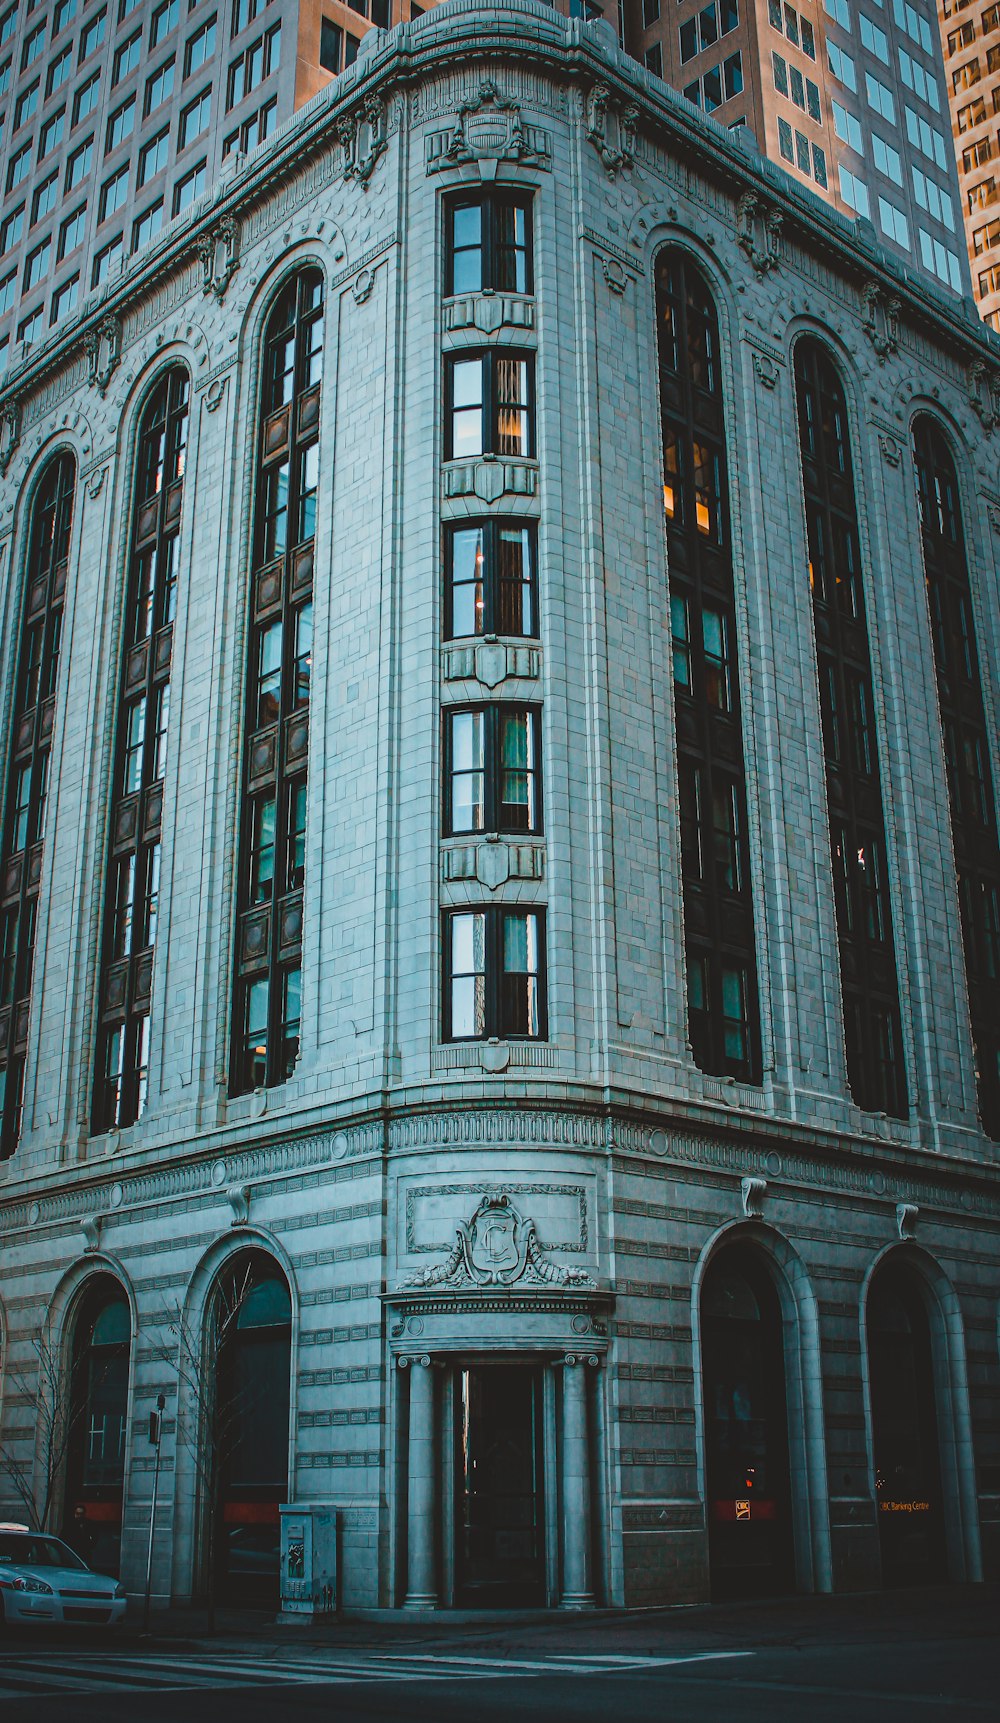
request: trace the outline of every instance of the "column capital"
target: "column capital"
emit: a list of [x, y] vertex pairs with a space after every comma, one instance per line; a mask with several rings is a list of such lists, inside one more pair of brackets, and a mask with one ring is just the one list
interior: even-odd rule
[[599, 1368], [601, 1361], [599, 1354], [588, 1354], [566, 1353], [562, 1360], [564, 1367], [587, 1366], [594, 1368]]
[[428, 1353], [412, 1355], [404, 1355], [397, 1358], [397, 1368], [404, 1369], [411, 1367], [420, 1367], [429, 1368], [434, 1361]]

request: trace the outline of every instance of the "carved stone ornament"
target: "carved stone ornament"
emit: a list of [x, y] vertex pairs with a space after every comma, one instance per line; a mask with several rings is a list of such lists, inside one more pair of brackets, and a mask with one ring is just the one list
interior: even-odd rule
[[226, 1200], [233, 1214], [232, 1226], [245, 1225], [249, 1219], [250, 1199], [250, 1188], [245, 1184], [230, 1186], [226, 1191]]
[[225, 395], [227, 384], [226, 376], [215, 377], [203, 396], [203, 403], [207, 412], [213, 414], [217, 411]]
[[885, 461], [890, 467], [897, 468], [900, 464], [902, 453], [902, 446], [896, 437], [887, 432], [879, 432], [878, 437], [880, 451]]
[[433, 165], [437, 167], [454, 167], [461, 162], [479, 162], [479, 169], [494, 167], [499, 162], [534, 162], [536, 158], [521, 123], [521, 104], [509, 96], [502, 96], [492, 78], [484, 78], [474, 96], [460, 108], [443, 154]]
[[565, 1268], [549, 1261], [539, 1242], [534, 1222], [521, 1216], [504, 1190], [493, 1190], [485, 1194], [468, 1223], [462, 1222], [457, 1229], [455, 1247], [445, 1261], [412, 1274], [403, 1284], [410, 1288], [429, 1288], [438, 1286], [495, 1288], [517, 1283], [595, 1289], [593, 1278], [580, 1268]]
[[862, 328], [880, 363], [884, 364], [886, 357], [898, 351], [899, 325], [901, 306], [898, 297], [886, 298], [881, 288], [876, 282], [868, 281], [862, 289]]
[[14, 398], [7, 401], [0, 410], [0, 474], [5, 475], [20, 443], [21, 419], [20, 402]]
[[198, 238], [197, 252], [201, 262], [203, 275], [202, 288], [205, 294], [213, 294], [219, 302], [223, 300], [240, 261], [240, 229], [235, 217], [226, 217], [214, 229]]
[[86, 493], [89, 499], [95, 501], [100, 494], [107, 474], [107, 467], [101, 467], [92, 472], [86, 480]]
[[360, 305], [367, 301], [373, 291], [375, 280], [375, 270], [369, 267], [365, 267], [359, 273], [352, 284], [351, 291], [355, 302]]
[[779, 374], [778, 366], [771, 357], [754, 349], [752, 354], [754, 371], [761, 385], [768, 390], [773, 390], [778, 382]]
[[748, 1218], [760, 1218], [763, 1213], [763, 1207], [768, 1187], [767, 1180], [760, 1177], [746, 1176], [741, 1179], [741, 1196], [744, 1215]]
[[762, 277], [778, 266], [781, 255], [781, 232], [783, 221], [782, 213], [753, 192], [747, 191], [740, 197], [737, 207], [737, 240], [757, 275]]
[[86, 339], [86, 353], [88, 361], [88, 381], [97, 388], [101, 396], [105, 395], [113, 375], [119, 364], [121, 355], [121, 324], [117, 317], [110, 315], [103, 320], [98, 329], [91, 332]]
[[367, 187], [378, 161], [387, 148], [385, 105], [376, 95], [370, 94], [358, 109], [341, 121], [338, 131], [343, 151], [343, 178], [356, 180], [363, 188]]
[[632, 166], [635, 158], [636, 133], [639, 115], [638, 104], [630, 103], [621, 109], [612, 99], [610, 88], [605, 82], [598, 82], [590, 89], [586, 107], [587, 136], [597, 153], [610, 178], [614, 179], [619, 172]]
[[968, 366], [967, 379], [969, 405], [976, 413], [986, 432], [990, 434], [1000, 419], [1000, 375], [988, 368], [983, 360], [976, 359]]
[[601, 260], [603, 274], [606, 284], [611, 292], [620, 297], [624, 295], [629, 282], [629, 276], [623, 264], [615, 258], [602, 255]]
[[920, 1211], [918, 1205], [905, 1202], [898, 1202], [895, 1210], [898, 1235], [901, 1241], [912, 1240], [915, 1236], [917, 1223]]

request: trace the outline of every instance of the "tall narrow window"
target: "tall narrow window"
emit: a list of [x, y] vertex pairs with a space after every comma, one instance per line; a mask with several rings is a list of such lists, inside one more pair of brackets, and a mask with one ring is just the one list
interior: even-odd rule
[[302, 914], [307, 798], [308, 717], [311, 677], [313, 568], [319, 462], [318, 445], [323, 334], [323, 283], [319, 271], [302, 270], [285, 287], [270, 316], [265, 333], [249, 625], [241, 843], [237, 917], [231, 1083], [234, 1094], [282, 1083], [293, 1073], [299, 1047]]
[[98, 1132], [135, 1123], [143, 1112], [147, 1099], [152, 973], [158, 919], [163, 788], [166, 769], [172, 648], [190, 389], [187, 371], [178, 366], [166, 373], [147, 402], [139, 427], [131, 532], [131, 546], [118, 691], [114, 782], [105, 889], [98, 1041], [93, 1104], [93, 1129]]
[[923, 415], [914, 425], [913, 440], [924, 556], [959, 887], [963, 939], [982, 1122], [989, 1136], [1000, 1140], [1000, 846], [972, 604], [955, 465], [944, 434], [932, 419]]
[[21, 1127], [32, 971], [48, 779], [76, 469], [73, 457], [64, 453], [48, 465], [38, 484], [31, 513], [24, 601], [9, 744], [0, 883], [0, 1159], [13, 1155]]
[[863, 1108], [905, 1118], [907, 1105], [891, 909], [889, 899], [882, 795], [876, 738], [870, 654], [846, 401], [839, 377], [825, 350], [815, 341], [801, 341], [796, 348], [795, 373], [824, 746], [845, 1029], [848, 1080], [855, 1102]]
[[724, 418], [716, 308], [701, 274], [681, 252], [666, 251], [656, 261], [656, 293], [664, 470], [663, 494], [670, 567], [670, 605], [677, 732], [689, 1025], [694, 1058], [702, 1070], [758, 1083], [761, 1063], [753, 909], [750, 886], [744, 764], [736, 642], [736, 616], [727, 492]]

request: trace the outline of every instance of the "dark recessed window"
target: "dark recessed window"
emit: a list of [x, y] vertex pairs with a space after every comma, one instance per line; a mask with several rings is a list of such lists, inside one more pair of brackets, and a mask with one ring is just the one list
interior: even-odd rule
[[913, 443], [928, 601], [957, 872], [961, 923], [981, 1119], [988, 1135], [1000, 1141], [1000, 844], [968, 562], [964, 542], [958, 477], [952, 452], [941, 426], [924, 414], [914, 424]]
[[234, 1093], [281, 1084], [293, 1074], [299, 1047], [303, 897], [308, 796], [309, 717], [312, 666], [313, 566], [319, 472], [319, 427], [324, 323], [323, 280], [317, 270], [307, 269], [290, 279], [274, 306], [265, 329], [260, 408], [253, 567], [250, 586], [243, 779], [232, 1035], [231, 1084]]
[[541, 829], [541, 728], [539, 708], [501, 704], [466, 708], [447, 708], [444, 714], [444, 831], [446, 836], [492, 832], [537, 834]]
[[446, 207], [447, 243], [446, 294], [476, 293], [485, 290], [523, 294], [532, 293], [531, 198], [513, 192], [496, 190], [465, 195], [450, 200]]
[[493, 905], [489, 908], [448, 911], [443, 916], [443, 1040], [450, 1041], [497, 1038], [544, 1039], [547, 1035], [545, 983], [545, 915], [543, 910], [515, 910]]
[[536, 529], [533, 523], [495, 518], [452, 525], [445, 530], [445, 638], [456, 638], [494, 634], [534, 638], [538, 633], [536, 583]]
[[446, 360], [446, 459], [466, 459], [485, 453], [525, 457], [533, 454], [533, 356], [504, 349], [496, 349]]
[[846, 396], [832, 358], [818, 342], [803, 339], [796, 347], [795, 374], [804, 487], [810, 587], [812, 593], [844, 1016], [848, 1082], [856, 1103], [865, 1109], [906, 1117], [907, 1103], [891, 906], [889, 897], [883, 805], [875, 728], [872, 674]]
[[170, 706], [172, 648], [179, 566], [180, 528], [190, 396], [189, 377], [183, 367], [173, 367], [160, 382], [147, 403], [139, 427], [124, 635], [119, 680], [111, 832], [106, 872], [98, 1037], [93, 1102], [93, 1129], [97, 1132], [134, 1123], [143, 1113], [147, 1099], [152, 978], [159, 909], [161, 839]]
[[671, 649], [678, 743], [678, 789], [687, 968], [688, 1024], [695, 1063], [706, 1072], [759, 1082], [761, 1058], [745, 776], [737, 653], [737, 623], [727, 488], [724, 405], [719, 357], [719, 328], [714, 300], [699, 270], [680, 252], [666, 251], [656, 261], [656, 294], [663, 461], [663, 503], [670, 568]]
[[0, 868], [2, 899], [0, 919], [0, 1158], [14, 1153], [21, 1126], [35, 934], [50, 750], [52, 740], [76, 469], [71, 455], [56, 456], [41, 475], [32, 503], [26, 564], [26, 579], [8, 743], [7, 788]]

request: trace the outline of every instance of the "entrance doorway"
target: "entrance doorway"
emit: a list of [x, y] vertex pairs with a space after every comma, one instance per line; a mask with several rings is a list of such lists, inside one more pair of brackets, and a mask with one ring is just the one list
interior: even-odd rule
[[920, 1279], [907, 1268], [890, 1265], [877, 1271], [868, 1299], [868, 1338], [876, 1492], [884, 1586], [901, 1586], [940, 1582], [945, 1571], [941, 1481], [931, 1339], [926, 1296]]
[[63, 1537], [95, 1570], [114, 1576], [119, 1574], [127, 1426], [131, 1318], [124, 1290], [112, 1276], [102, 1274], [90, 1285], [78, 1311], [73, 1335]]
[[456, 1374], [456, 1515], [456, 1602], [466, 1607], [500, 1607], [545, 1604], [545, 1532], [542, 1481], [542, 1367], [522, 1364], [490, 1364], [461, 1367]]
[[725, 1251], [708, 1267], [702, 1297], [702, 1345], [711, 1586], [715, 1599], [775, 1594], [792, 1589], [794, 1578], [782, 1316], [776, 1287], [762, 1262], [753, 1251], [735, 1247]]

